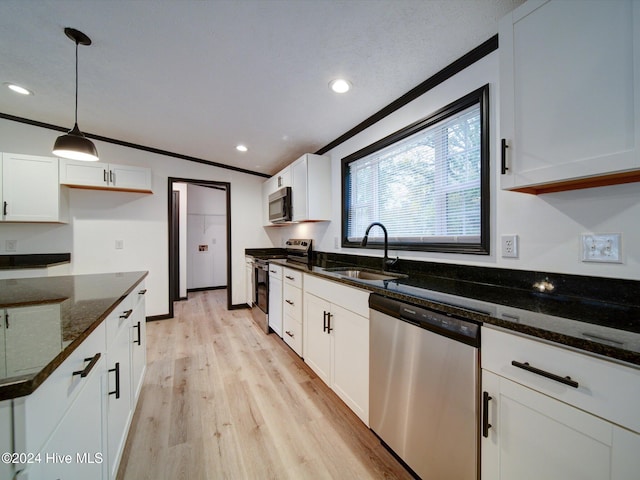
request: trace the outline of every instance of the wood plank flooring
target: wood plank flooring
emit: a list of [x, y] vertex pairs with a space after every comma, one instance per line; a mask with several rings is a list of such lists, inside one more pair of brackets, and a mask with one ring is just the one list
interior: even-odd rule
[[189, 300], [175, 304], [175, 319], [147, 323], [147, 370], [141, 394], [122, 459], [118, 476], [118, 480], [167, 479], [407, 479], [412, 477], [381, 445], [377, 438], [280, 338], [273, 334], [267, 336], [254, 325], [249, 310], [226, 311], [226, 290], [191, 293]]

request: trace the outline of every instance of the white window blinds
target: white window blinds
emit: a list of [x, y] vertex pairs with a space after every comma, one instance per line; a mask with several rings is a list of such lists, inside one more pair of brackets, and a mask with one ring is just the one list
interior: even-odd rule
[[[346, 237], [349, 242], [357, 242], [361, 240], [368, 225], [376, 220], [383, 223], [389, 232], [389, 244], [479, 243], [481, 232], [481, 155], [481, 105], [477, 103], [388, 146], [348, 163], [346, 172]], [[382, 231], [374, 228], [369, 235], [370, 241], [382, 241]]]

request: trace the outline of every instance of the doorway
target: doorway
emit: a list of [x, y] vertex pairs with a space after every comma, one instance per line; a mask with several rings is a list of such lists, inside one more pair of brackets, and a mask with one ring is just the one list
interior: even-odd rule
[[[173, 303], [178, 300], [185, 299], [187, 295], [187, 286], [185, 273], [187, 258], [185, 254], [187, 245], [185, 232], [181, 232], [181, 225], [185, 228], [186, 223], [184, 218], [188, 201], [180, 191], [184, 192], [184, 189], [179, 188], [179, 184], [202, 187], [214, 190], [221, 195], [224, 200], [223, 213], [208, 215], [200, 215], [205, 223], [207, 218], [216, 218], [215, 223], [221, 224], [214, 226], [225, 236], [226, 250], [224, 258], [222, 281], [226, 280], [227, 300], [227, 308], [232, 309], [231, 231], [230, 183], [192, 179], [169, 177], [168, 185], [169, 255], [169, 318], [173, 318], [174, 312]], [[214, 237], [210, 242], [202, 242], [198, 246], [198, 253], [203, 261], [216, 242]], [[220, 275], [218, 275], [218, 282], [220, 282]]]

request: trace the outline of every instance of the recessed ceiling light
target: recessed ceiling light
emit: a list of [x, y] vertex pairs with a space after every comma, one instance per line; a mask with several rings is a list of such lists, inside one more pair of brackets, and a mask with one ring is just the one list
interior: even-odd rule
[[24, 95], [33, 95], [33, 92], [24, 87], [21, 86], [16, 84], [10, 83], [5, 83], [6, 86], [11, 90], [19, 94]]
[[345, 93], [350, 90], [351, 86], [351, 83], [347, 80], [338, 78], [333, 80], [329, 83], [329, 88], [336, 93]]
[[241, 144], [240, 144], [236, 146], [236, 150], [240, 151], [241, 152], [247, 152], [248, 150], [248, 149], [245, 145]]

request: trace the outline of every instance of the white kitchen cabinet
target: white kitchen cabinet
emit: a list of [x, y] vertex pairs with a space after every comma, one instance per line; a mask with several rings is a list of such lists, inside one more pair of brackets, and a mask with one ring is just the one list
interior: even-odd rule
[[[635, 479], [640, 468], [640, 438], [637, 402], [640, 397], [640, 370], [610, 362], [520, 336], [483, 327], [482, 340], [482, 392], [483, 413], [481, 450], [482, 462], [482, 478], [495, 479], [523, 479], [578, 480], [593, 479], [630, 480]], [[551, 379], [546, 372], [556, 376]]]
[[268, 315], [269, 327], [278, 335], [282, 338], [283, 314], [283, 309], [282, 305], [283, 299], [283, 278], [282, 274], [283, 268], [282, 266], [269, 263], [269, 311]]
[[254, 300], [254, 276], [253, 261], [252, 257], [247, 256], [245, 259], [245, 303], [251, 308]]
[[147, 291], [143, 281], [136, 288], [132, 294], [132, 301], [134, 302], [133, 311], [130, 317], [130, 339], [131, 345], [130, 349], [131, 377], [131, 409], [134, 410], [138, 400], [144, 379], [144, 375], [146, 368], [146, 327], [145, 304], [145, 295]]
[[16, 376], [28, 374], [38, 371], [60, 353], [62, 349], [62, 330], [59, 303], [10, 308], [0, 310], [3, 314], [5, 345], [4, 344], [6, 371], [6, 376]]
[[82, 379], [83, 386], [77, 397], [68, 410], [42, 450], [40, 462], [29, 465], [24, 474], [19, 478], [26, 478], [30, 480], [49, 479], [81, 480], [103, 478], [106, 464], [102, 451], [104, 426], [104, 420], [102, 404], [103, 387], [102, 382], [104, 378], [105, 360], [101, 357], [86, 377]]
[[60, 159], [60, 184], [76, 188], [97, 189], [139, 192], [144, 193], [152, 193], [151, 184], [151, 170], [148, 168], [97, 162], [86, 162], [74, 160]]
[[359, 417], [367, 426], [369, 421], [369, 345], [368, 292], [334, 282], [324, 280], [311, 275], [305, 275], [304, 312], [304, 360], [318, 375]]
[[283, 339], [299, 356], [303, 356], [303, 326], [302, 322], [303, 308], [303, 296], [302, 292], [303, 282], [303, 273], [295, 269], [283, 268], [283, 335]]
[[[2, 428], [0, 431], [0, 453], [9, 452], [13, 452], [13, 431], [9, 428]], [[9, 400], [0, 401], [0, 425], [11, 425], [13, 415], [11, 401]], [[13, 478], [13, 467], [10, 463], [0, 462], [0, 478], [7, 479]]]
[[331, 163], [329, 157], [313, 154], [306, 154], [291, 164], [292, 210], [292, 221], [296, 222], [303, 221], [329, 221], [331, 217]]
[[640, 68], [640, 3], [632, 0], [598, 0], [586, 2], [530, 0], [501, 20], [499, 27], [501, 134], [503, 141], [503, 172], [501, 179], [501, 188], [531, 193], [542, 193], [640, 180]]
[[9, 222], [42, 222], [65, 223], [68, 219], [68, 195], [65, 189], [61, 189], [58, 180], [58, 159], [53, 157], [46, 157], [6, 153], [1, 153], [1, 169], [2, 220]]
[[108, 335], [110, 324], [115, 328], [115, 338], [107, 344], [107, 384], [106, 401], [108, 441], [107, 445], [108, 479], [115, 479], [132, 415], [130, 353], [130, 332], [129, 311], [122, 308], [118, 308], [106, 319]]

